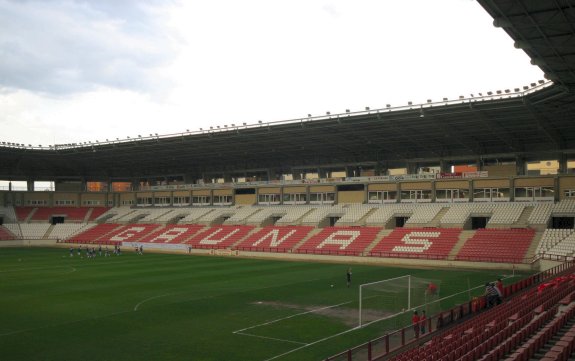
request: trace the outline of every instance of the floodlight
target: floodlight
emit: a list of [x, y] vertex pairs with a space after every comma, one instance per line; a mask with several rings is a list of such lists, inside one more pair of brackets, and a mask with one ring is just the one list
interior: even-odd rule
[[386, 104], [386, 108], [390, 108], [392, 106], [390, 104]]
[[143, 136], [139, 135], [137, 136], [141, 138]]
[[218, 124], [217, 129], [220, 129], [220, 126]]
[[153, 136], [151, 132], [149, 135], [151, 138]]
[[350, 110], [348, 109], [345, 110], [346, 113], [350, 113]]
[[233, 123], [230, 125], [233, 127], [235, 127], [235, 124]]
[[408, 105], [412, 106], [411, 105], [413, 104], [412, 101], [408, 101]]
[[490, 90], [489, 92], [488, 90], [487, 95], [491, 96], [493, 94]]
[[444, 101], [448, 101], [448, 98], [444, 97], [443, 100]]
[[108, 142], [109, 141], [106, 137], [106, 142]]
[[127, 139], [130, 139], [130, 136], [127, 136]]
[[370, 110], [370, 107], [365, 107], [365, 110], [368, 111]]
[[504, 93], [510, 93], [510, 90], [508, 89], [503, 90], [506, 92]]
[[226, 128], [229, 126], [225, 125], [223, 126]]
[[326, 115], [329, 115], [332, 114], [328, 111], [327, 110]]
[[189, 129], [186, 129], [186, 132], [189, 132]]
[[520, 88], [514, 88], [514, 92], [519, 92], [520, 90]]
[[459, 98], [460, 100], [466, 98], [462, 95], [460, 95]]
[[155, 136], [158, 136], [158, 133], [155, 133]]
[[538, 80], [539, 85], [540, 84], [544, 84], [546, 82], [543, 80]]
[[497, 90], [496, 92], [497, 94], [501, 94], [503, 92], [501, 90]]
[[432, 100], [431, 99], [427, 99], [427, 103], [432, 103]]
[[482, 93], [478, 93], [479, 96], [483, 96], [483, 94]]
[[248, 124], [244, 122], [243, 125], [246, 126]]
[[523, 86], [523, 90], [528, 90], [529, 87], [527, 86]]
[[259, 122], [257, 123], [262, 124], [262, 121], [260, 120], [257, 121]]
[[534, 87], [538, 84], [534, 83], [529, 84], [532, 86], [530, 87]]

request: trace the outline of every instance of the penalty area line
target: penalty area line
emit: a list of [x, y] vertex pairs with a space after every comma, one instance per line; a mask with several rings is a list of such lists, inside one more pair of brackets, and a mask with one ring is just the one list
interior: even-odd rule
[[290, 340], [284, 339], [276, 338], [265, 336], [256, 335], [254, 334], [244, 333], [240, 331], [235, 331], [234, 334], [236, 334], [253, 337], [265, 339], [278, 341], [292, 343], [302, 345], [308, 345], [307, 343]]
[[308, 311], [302, 312], [285, 317], [266, 322], [235, 331], [232, 332], [234, 333], [240, 333], [247, 330], [271, 324], [298, 316], [316, 312], [319, 311], [336, 307], [351, 303], [353, 302], [351, 301], [350, 301], [338, 304], [324, 307], [315, 309]]

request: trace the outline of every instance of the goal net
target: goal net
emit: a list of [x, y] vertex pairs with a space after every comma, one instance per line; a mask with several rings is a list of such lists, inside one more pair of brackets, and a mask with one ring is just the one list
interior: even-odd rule
[[428, 315], [428, 317], [440, 311], [439, 299], [440, 289], [440, 285], [438, 280], [415, 277], [410, 275], [406, 275], [400, 277], [359, 285], [359, 327], [378, 321], [398, 316], [409, 311], [416, 310], [420, 311], [425, 310]]

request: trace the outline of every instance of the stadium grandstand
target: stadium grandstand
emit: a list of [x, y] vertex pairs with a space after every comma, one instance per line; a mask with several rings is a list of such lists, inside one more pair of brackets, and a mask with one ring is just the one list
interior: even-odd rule
[[[0, 246], [86, 247], [118, 246], [130, 249], [141, 246], [149, 252], [224, 256], [432, 268], [501, 270], [534, 274], [528, 278], [506, 285], [503, 304], [490, 308], [482, 297], [429, 316], [426, 335], [408, 326], [333, 356], [325, 355], [327, 360], [568, 360], [575, 349], [575, 80], [575, 4], [571, 1], [478, 0], [499, 27], [544, 71], [546, 79], [516, 87], [398, 107], [386, 105], [376, 109], [266, 123], [236, 125], [224, 128], [86, 144], [76, 143], [37, 147], [1, 142], [0, 147], [0, 180], [27, 181], [27, 190], [0, 189]], [[54, 181], [54, 191], [34, 190], [34, 181]]]

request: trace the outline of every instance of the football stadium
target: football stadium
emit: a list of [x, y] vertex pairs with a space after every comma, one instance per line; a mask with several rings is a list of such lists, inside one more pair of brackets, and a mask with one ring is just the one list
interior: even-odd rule
[[[513, 360], [573, 360], [575, 336], [575, 3], [571, 0], [534, 1], [512, 0], [477, 0], [499, 32], [504, 32], [546, 76], [519, 87], [397, 106], [383, 103], [380, 107], [277, 121], [234, 124], [172, 134], [151, 134], [125, 139], [37, 146], [0, 141], [0, 179], [9, 184], [0, 190], [0, 360], [167, 360], [238, 361]], [[49, 181], [49, 190], [37, 184]]]

